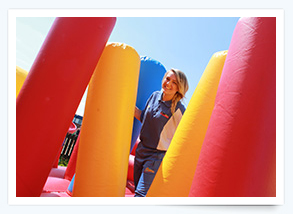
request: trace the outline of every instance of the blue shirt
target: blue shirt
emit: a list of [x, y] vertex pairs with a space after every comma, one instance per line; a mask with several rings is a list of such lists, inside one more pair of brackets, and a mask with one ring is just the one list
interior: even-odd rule
[[140, 136], [140, 140], [143, 145], [148, 148], [157, 150], [166, 151], [170, 144], [177, 127], [180, 121], [185, 110], [185, 108], [179, 100], [176, 107], [173, 116], [171, 112], [171, 107], [172, 101], [162, 101], [163, 91], [155, 91], [150, 97], [147, 101], [145, 108], [142, 111], [141, 116], [142, 126]]

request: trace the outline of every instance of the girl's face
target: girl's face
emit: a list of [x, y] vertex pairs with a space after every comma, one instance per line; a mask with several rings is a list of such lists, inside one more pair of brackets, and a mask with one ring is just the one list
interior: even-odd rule
[[175, 75], [172, 71], [169, 71], [164, 79], [162, 83], [162, 87], [164, 95], [165, 96], [171, 99], [172, 99], [175, 94], [179, 89], [178, 87], [178, 83], [177, 79]]

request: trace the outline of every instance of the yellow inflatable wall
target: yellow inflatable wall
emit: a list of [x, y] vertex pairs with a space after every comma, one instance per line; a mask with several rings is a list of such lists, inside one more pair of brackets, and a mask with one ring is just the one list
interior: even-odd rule
[[17, 97], [24, 82], [28, 74], [28, 72], [27, 71], [23, 69], [18, 66], [16, 66], [16, 97]]
[[111, 43], [106, 46], [95, 70], [89, 85], [79, 145], [79, 150], [77, 160], [75, 183], [73, 189], [73, 196], [78, 197], [124, 197], [127, 178], [128, 163], [136, 98], [140, 65], [140, 58], [137, 52], [131, 47], [122, 43]]
[[227, 53], [227, 51], [222, 51], [214, 54], [210, 60], [196, 88], [179, 125], [175, 133], [169, 148], [150, 188], [147, 196], [156, 197], [188, 197], [190, 189], [196, 168], [200, 152], [202, 145], [213, 109], [218, 86], [223, 68]]

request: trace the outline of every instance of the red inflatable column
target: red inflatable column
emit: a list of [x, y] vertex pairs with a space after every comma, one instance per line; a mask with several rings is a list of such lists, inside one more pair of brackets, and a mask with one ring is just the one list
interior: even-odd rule
[[202, 148], [194, 178], [189, 196], [208, 197], [276, 197], [276, 18], [267, 17], [265, 18], [241, 18], [237, 24], [231, 42], [219, 85], [214, 108]]
[[64, 175], [64, 179], [70, 180], [70, 182], [73, 177], [75, 173], [77, 159], [78, 149], [79, 144], [80, 134], [79, 135], [74, 146], [74, 148], [70, 157], [66, 170]]
[[117, 18], [87, 17], [67, 17], [65, 18], [56, 18], [46, 38], [17, 98], [16, 107], [16, 196], [26, 197], [29, 196], [40, 196], [42, 190], [70, 124], [89, 81], [115, 24]]

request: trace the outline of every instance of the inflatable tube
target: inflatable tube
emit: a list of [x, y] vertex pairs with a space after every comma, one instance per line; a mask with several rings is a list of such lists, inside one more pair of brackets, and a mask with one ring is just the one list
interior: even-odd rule
[[226, 57], [228, 51], [222, 51], [214, 54], [210, 60], [198, 84], [188, 105], [175, 133], [171, 143], [147, 195], [148, 196], [173, 197], [188, 197], [200, 152], [202, 145], [213, 109], [218, 86]]
[[93, 76], [89, 85], [82, 127], [81, 128], [79, 147], [73, 196], [81, 197], [89, 197], [108, 196], [113, 197], [117, 196], [124, 197], [126, 181], [132, 130], [140, 66], [140, 58], [136, 51], [131, 47], [125, 44], [117, 43], [113, 43], [107, 45], [96, 68]]
[[129, 155], [129, 159], [128, 168], [127, 180], [134, 181], [133, 175], [134, 173], [134, 160], [135, 156], [133, 155]]
[[132, 181], [133, 183], [134, 179], [133, 177], [134, 175], [134, 163], [135, 153], [138, 143], [140, 142], [138, 138], [134, 146], [131, 151], [130, 155], [129, 156], [128, 170], [127, 179], [128, 181]]
[[[125, 190], [125, 197], [133, 197], [134, 195], [134, 187], [133, 182], [131, 182], [127, 181], [126, 187]], [[68, 196], [72, 196], [74, 184], [75, 179], [75, 175], [74, 175], [66, 191], [67, 196], [68, 198]], [[46, 197], [52, 197], [50, 196], [43, 196]], [[65, 198], [66, 196], [66, 195], [64, 196]], [[56, 197], [58, 197], [57, 195]]]
[[72, 196], [73, 190], [75, 179], [75, 174], [74, 174], [72, 179], [71, 180], [71, 181], [66, 191], [66, 193], [70, 196]]
[[28, 74], [29, 73], [25, 70], [17, 66], [16, 67], [16, 99], [18, 95], [25, 80]]
[[73, 176], [75, 173], [76, 164], [78, 148], [79, 141], [80, 135], [79, 135], [74, 146], [74, 148], [70, 157], [67, 167], [57, 166], [58, 167], [53, 167], [51, 171], [50, 172], [49, 177], [54, 177], [63, 178], [69, 180], [71, 180]]
[[214, 108], [202, 148], [189, 196], [206, 197], [276, 197], [276, 18], [272, 17], [257, 18], [251, 17], [249, 18], [241, 18], [237, 24], [233, 35], [219, 85]]
[[40, 51], [24, 83], [16, 101], [16, 182], [16, 196], [26, 197], [31, 196], [39, 197], [42, 189], [51, 170], [57, 154], [76, 111], [106, 43], [115, 24], [116, 18], [88, 17], [64, 17], [60, 18], [56, 18]]
[[[58, 168], [58, 167], [60, 156], [62, 150], [62, 146], [61, 146], [57, 154], [57, 157], [53, 165], [53, 168]], [[71, 124], [69, 128], [67, 133], [73, 134], [76, 130], [77, 128], [76, 126], [72, 121]]]
[[[151, 58], [146, 56], [143, 56], [139, 59], [141, 59], [141, 64], [139, 78], [138, 90], [137, 95], [136, 105], [140, 110], [144, 109], [147, 100], [153, 92], [161, 89], [161, 83], [164, 75], [166, 71], [165, 67], [159, 62]], [[134, 118], [133, 124], [133, 128], [130, 151], [132, 150], [140, 133], [141, 127], [141, 122]]]
[[76, 131], [77, 127], [72, 121], [68, 130], [68, 133], [72, 134]]
[[74, 148], [70, 157], [66, 170], [64, 175], [64, 179], [71, 180], [73, 177], [75, 173], [76, 167], [77, 157], [79, 144], [80, 134], [79, 135], [74, 146]]

